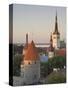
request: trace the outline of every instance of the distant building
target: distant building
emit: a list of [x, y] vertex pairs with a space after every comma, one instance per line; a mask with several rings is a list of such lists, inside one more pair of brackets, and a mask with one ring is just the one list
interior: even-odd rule
[[56, 12], [55, 23], [55, 29], [53, 33], [51, 33], [50, 42], [50, 47], [48, 53], [48, 57], [50, 58], [54, 57], [55, 51], [55, 50], [59, 50], [60, 48], [60, 34], [58, 30], [58, 25], [57, 18], [57, 14]]
[[61, 49], [57, 50], [56, 49], [55, 54], [57, 56], [66, 56], [66, 49], [64, 48]]
[[62, 41], [60, 41], [60, 48], [66, 48], [66, 44], [64, 40]]
[[48, 56], [44, 54], [43, 54], [41, 55], [40, 56], [40, 62], [47, 62], [48, 60]]
[[59, 49], [60, 47], [60, 34], [58, 30], [58, 25], [57, 18], [57, 14], [56, 12], [55, 23], [55, 29], [53, 33], [52, 34], [52, 42], [53, 40], [52, 44], [54, 49]]

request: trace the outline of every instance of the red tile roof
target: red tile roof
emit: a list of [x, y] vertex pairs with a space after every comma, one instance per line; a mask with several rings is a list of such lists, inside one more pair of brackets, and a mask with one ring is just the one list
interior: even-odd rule
[[27, 50], [24, 57], [24, 60], [38, 60], [39, 58], [38, 51], [37, 53], [37, 48], [35, 46], [34, 42], [32, 41], [28, 46]]
[[67, 55], [66, 54], [66, 49], [61, 49], [56, 51], [56, 55], [63, 56]]

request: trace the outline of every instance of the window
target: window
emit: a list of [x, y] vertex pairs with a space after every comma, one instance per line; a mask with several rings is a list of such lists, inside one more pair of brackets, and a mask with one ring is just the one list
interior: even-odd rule
[[30, 62], [27, 63], [30, 64]]
[[35, 63], [36, 65], [36, 60]]
[[56, 37], [53, 38], [56, 39]]
[[59, 40], [59, 35], [58, 38]]

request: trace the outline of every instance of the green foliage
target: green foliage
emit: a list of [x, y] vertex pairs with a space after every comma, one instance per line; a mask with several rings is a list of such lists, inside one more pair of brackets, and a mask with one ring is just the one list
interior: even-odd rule
[[20, 76], [20, 68], [22, 57], [22, 55], [18, 54], [16, 54], [13, 59], [13, 75], [16, 76]]
[[41, 77], [45, 77], [53, 71], [51, 64], [48, 62], [44, 62], [46, 63], [42, 62], [41, 65]]
[[56, 73], [52, 73], [52, 75], [50, 75], [48, 79], [48, 83], [62, 83], [66, 82], [66, 77], [65, 76], [60, 73], [62, 72], [56, 72], [58, 73], [54, 72]]
[[41, 77], [45, 77], [50, 74], [53, 70], [53, 68], [60, 68], [60, 69], [64, 68], [65, 65], [66, 67], [66, 58], [61, 56], [57, 56], [55, 57], [50, 59], [46, 62], [41, 62]]
[[62, 69], [65, 65], [66, 67], [66, 58], [61, 56], [57, 56], [48, 61], [49, 62], [50, 62], [53, 68], [58, 68]]

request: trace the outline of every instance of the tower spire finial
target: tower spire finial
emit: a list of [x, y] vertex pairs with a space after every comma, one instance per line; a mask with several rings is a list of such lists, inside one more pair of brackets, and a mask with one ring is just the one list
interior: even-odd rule
[[57, 12], [56, 10], [55, 22], [55, 32], [58, 32], [58, 28], [57, 17]]
[[59, 34], [58, 27], [57, 16], [57, 9], [56, 11], [55, 22], [55, 27], [54, 34]]
[[56, 23], [57, 21], [57, 9], [56, 11]]

